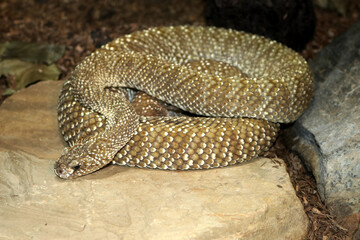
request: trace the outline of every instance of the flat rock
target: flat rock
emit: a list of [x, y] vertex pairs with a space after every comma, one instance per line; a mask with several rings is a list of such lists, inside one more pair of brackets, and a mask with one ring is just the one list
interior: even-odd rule
[[[294, 140], [291, 145], [303, 158], [315, 176], [320, 194], [332, 213], [340, 219], [354, 218], [360, 219], [360, 92], [360, 21], [355, 24], [344, 34], [322, 49], [319, 53], [309, 64], [314, 76], [316, 89], [314, 99], [310, 107], [306, 112], [296, 123], [289, 133]], [[359, 219], [354, 227], [358, 229], [359, 225]], [[358, 231], [356, 239], [360, 238], [360, 231]]]
[[243, 165], [219, 169], [182, 172], [177, 172], [110, 166], [90, 175], [74, 180], [63, 180], [56, 177], [53, 171], [53, 163], [60, 155], [65, 144], [57, 127], [56, 112], [57, 98], [62, 82], [43, 82], [19, 92], [7, 99], [0, 108], [0, 238], [11, 239], [297, 239], [303, 239], [307, 232], [308, 220], [291, 184], [283, 162], [277, 163], [263, 157]]

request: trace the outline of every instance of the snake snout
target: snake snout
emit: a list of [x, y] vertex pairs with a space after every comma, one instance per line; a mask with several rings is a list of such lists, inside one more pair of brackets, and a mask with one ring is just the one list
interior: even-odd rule
[[[65, 165], [57, 162], [54, 165], [54, 171], [56, 175], [60, 178], [65, 179], [67, 179], [74, 173], [75, 169], [76, 168], [66, 168]], [[79, 167], [80, 169], [80, 166]]]

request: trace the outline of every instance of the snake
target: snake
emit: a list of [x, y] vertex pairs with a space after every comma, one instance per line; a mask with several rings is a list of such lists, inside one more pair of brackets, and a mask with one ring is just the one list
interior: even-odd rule
[[58, 102], [58, 121], [61, 132], [68, 145], [54, 165], [55, 174], [62, 179], [73, 179], [96, 171], [110, 164], [114, 164], [133, 167], [170, 170], [199, 170], [224, 167], [247, 162], [267, 152], [277, 137], [281, 124], [294, 122], [309, 107], [313, 94], [313, 79], [306, 61], [299, 53], [273, 40], [260, 36], [236, 30], [205, 26], [187, 26], [162, 26], [134, 32], [120, 37], [96, 50], [77, 65], [63, 85]]

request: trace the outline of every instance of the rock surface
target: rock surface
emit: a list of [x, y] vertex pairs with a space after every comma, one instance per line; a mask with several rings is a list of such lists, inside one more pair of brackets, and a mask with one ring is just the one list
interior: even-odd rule
[[266, 158], [261, 158], [244, 165], [220, 169], [185, 172], [174, 172], [110, 166], [95, 173], [72, 181], [68, 181], [57, 178], [53, 171], [53, 164], [65, 145], [57, 128], [56, 111], [57, 98], [62, 82], [43, 82], [19, 92], [6, 100], [0, 108], [0, 238], [9, 239], [266, 239], [303, 239], [307, 231], [308, 220], [291, 184], [283, 163], [279, 165]]
[[[310, 64], [315, 79], [316, 91], [312, 105], [302, 117], [296, 123], [290, 133], [294, 140], [292, 148], [298, 152], [312, 170], [317, 181], [319, 191], [322, 198], [329, 207], [331, 212], [340, 219], [344, 219], [350, 217], [360, 219], [360, 93], [360, 22], [358, 22], [343, 35], [324, 48]], [[359, 220], [355, 224], [359, 227]], [[360, 240], [360, 231], [357, 236]]]

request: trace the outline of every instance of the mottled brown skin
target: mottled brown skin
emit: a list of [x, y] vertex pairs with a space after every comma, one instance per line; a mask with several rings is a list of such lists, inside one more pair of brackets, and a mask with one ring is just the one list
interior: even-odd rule
[[[285, 46], [261, 37], [241, 32], [210, 27], [179, 26], [154, 28], [124, 36], [106, 45], [89, 56], [77, 67], [65, 84], [60, 97], [58, 111], [59, 124], [65, 139], [70, 145], [55, 164], [55, 173], [62, 178], [73, 178], [87, 174], [97, 170], [111, 162], [122, 165], [173, 170], [204, 169], [227, 166], [247, 161], [267, 151], [275, 140], [280, 122], [287, 123], [296, 120], [306, 108], [311, 100], [313, 91], [312, 77], [306, 62], [300, 55]], [[136, 107], [137, 103], [130, 105], [127, 92], [124, 88], [138, 89], [153, 97], [183, 110], [203, 117], [177, 116], [173, 117], [163, 116], [169, 113], [161, 108], [164, 103], [149, 100], [154, 106], [154, 116], [140, 116], [141, 108]]]

